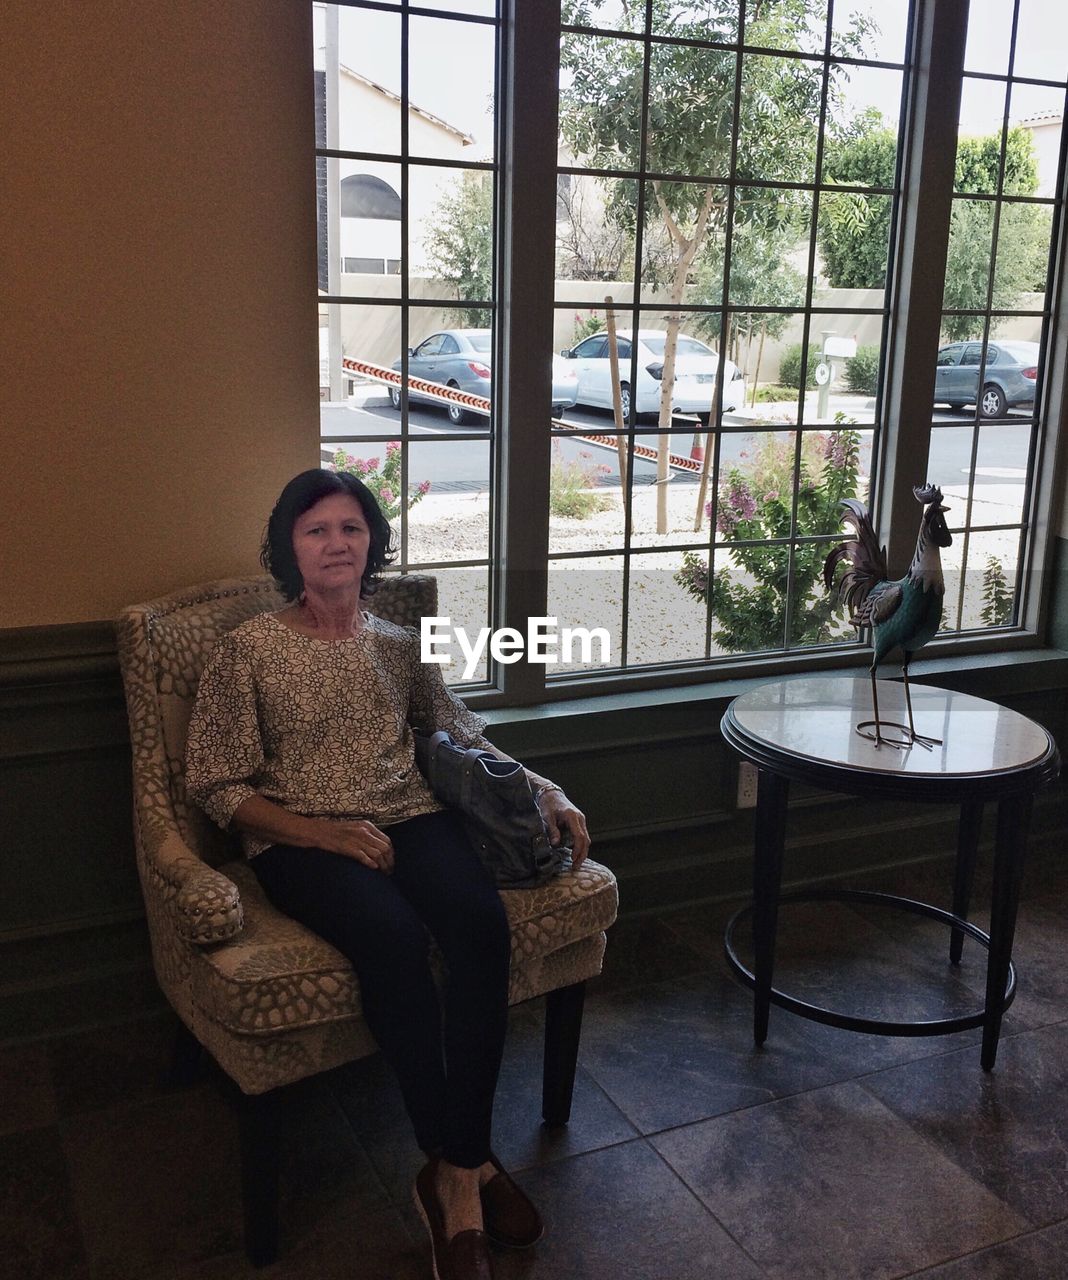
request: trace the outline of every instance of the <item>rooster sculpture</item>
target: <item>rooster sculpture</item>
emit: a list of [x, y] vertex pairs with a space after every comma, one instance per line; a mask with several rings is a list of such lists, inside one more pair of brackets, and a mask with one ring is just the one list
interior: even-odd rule
[[[884, 548], [880, 549], [865, 505], [854, 499], [845, 499], [839, 504], [846, 509], [842, 520], [853, 527], [857, 535], [829, 552], [824, 565], [824, 581], [828, 590], [836, 590], [850, 611], [853, 626], [872, 626], [874, 654], [870, 670], [874, 719], [857, 725], [857, 731], [876, 743], [904, 747], [917, 743], [929, 749], [941, 740], [922, 736], [915, 731], [907, 671], [912, 656], [935, 636], [940, 624], [945, 587], [939, 549], [950, 546], [952, 538], [945, 520], [941, 489], [929, 483], [912, 491], [924, 508], [913, 558], [905, 577], [890, 581]], [[897, 646], [903, 650], [903, 670], [908, 726], [880, 721], [876, 672], [878, 666]], [[896, 728], [906, 735], [903, 739], [883, 736], [883, 727]], [[844, 560], [850, 565], [836, 582], [836, 568]]]

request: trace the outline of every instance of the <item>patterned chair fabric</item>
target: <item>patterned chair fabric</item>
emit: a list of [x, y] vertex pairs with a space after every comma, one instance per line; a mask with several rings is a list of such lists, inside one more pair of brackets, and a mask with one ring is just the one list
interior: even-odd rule
[[[284, 604], [271, 578], [220, 580], [126, 609], [118, 622], [119, 650], [132, 738], [137, 856], [157, 976], [163, 991], [187, 1027], [246, 1094], [259, 1094], [376, 1051], [362, 1018], [358, 982], [346, 959], [318, 936], [276, 910], [266, 898], [233, 837], [219, 830], [187, 800], [184, 783], [185, 737], [200, 674], [216, 638], [248, 618]], [[589, 860], [578, 872], [567, 873], [539, 889], [501, 891], [513, 935], [510, 999], [513, 1004], [582, 981], [600, 972], [607, 928], [615, 918], [618, 901], [615, 879], [607, 869]], [[387, 577], [370, 606], [378, 616], [409, 626], [436, 609], [436, 581], [430, 576]]]

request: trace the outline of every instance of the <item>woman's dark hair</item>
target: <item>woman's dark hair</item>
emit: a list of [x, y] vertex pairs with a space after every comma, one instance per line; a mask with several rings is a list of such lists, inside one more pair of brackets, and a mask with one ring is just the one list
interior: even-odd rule
[[357, 499], [370, 530], [370, 542], [365, 570], [361, 582], [361, 596], [370, 596], [377, 586], [381, 572], [395, 557], [396, 548], [393, 531], [382, 512], [374, 495], [363, 482], [349, 473], [324, 469], [310, 469], [299, 474], [286, 485], [278, 499], [267, 523], [260, 556], [264, 568], [275, 578], [287, 600], [297, 600], [303, 589], [303, 582], [293, 550], [292, 534], [295, 521], [322, 499], [335, 494], [344, 494]]

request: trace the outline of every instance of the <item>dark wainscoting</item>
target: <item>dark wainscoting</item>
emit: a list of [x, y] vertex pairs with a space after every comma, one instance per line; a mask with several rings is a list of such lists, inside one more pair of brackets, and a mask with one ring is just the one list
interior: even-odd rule
[[[27, 1039], [139, 1014], [161, 1000], [154, 983], [134, 864], [126, 719], [111, 626], [95, 625], [0, 631], [0, 1040]], [[505, 749], [565, 785], [587, 811], [598, 856], [619, 874], [623, 912], [630, 915], [748, 892], [753, 811], [736, 809], [737, 766], [718, 736], [721, 713], [745, 683], [727, 681], [684, 691], [667, 689], [491, 713], [493, 738]], [[795, 883], [849, 874], [867, 868], [941, 856], [954, 846], [954, 819], [948, 811], [924, 806], [864, 803], [797, 789], [793, 796], [786, 878]], [[1068, 739], [1068, 654], [1047, 651], [923, 663], [922, 679], [997, 699], [1043, 722], [1063, 746]], [[1066, 791], [1060, 785], [1040, 800], [1035, 821], [1035, 845], [1064, 841]]]

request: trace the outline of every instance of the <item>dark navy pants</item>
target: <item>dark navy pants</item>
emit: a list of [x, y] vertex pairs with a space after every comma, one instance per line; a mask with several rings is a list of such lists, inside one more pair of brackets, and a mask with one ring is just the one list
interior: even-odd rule
[[[395, 868], [390, 876], [347, 857], [320, 849], [275, 845], [251, 859], [252, 867], [273, 904], [324, 938], [349, 958], [359, 978], [366, 1022], [397, 1076], [418, 1143], [426, 1152], [439, 1151], [455, 1165], [474, 1169], [488, 1159], [493, 1100], [506, 1030], [510, 932], [499, 894], [475, 854], [456, 815], [445, 810], [384, 827], [395, 850]], [[431, 935], [445, 958], [447, 973], [443, 1003], [432, 977], [428, 958]]]

